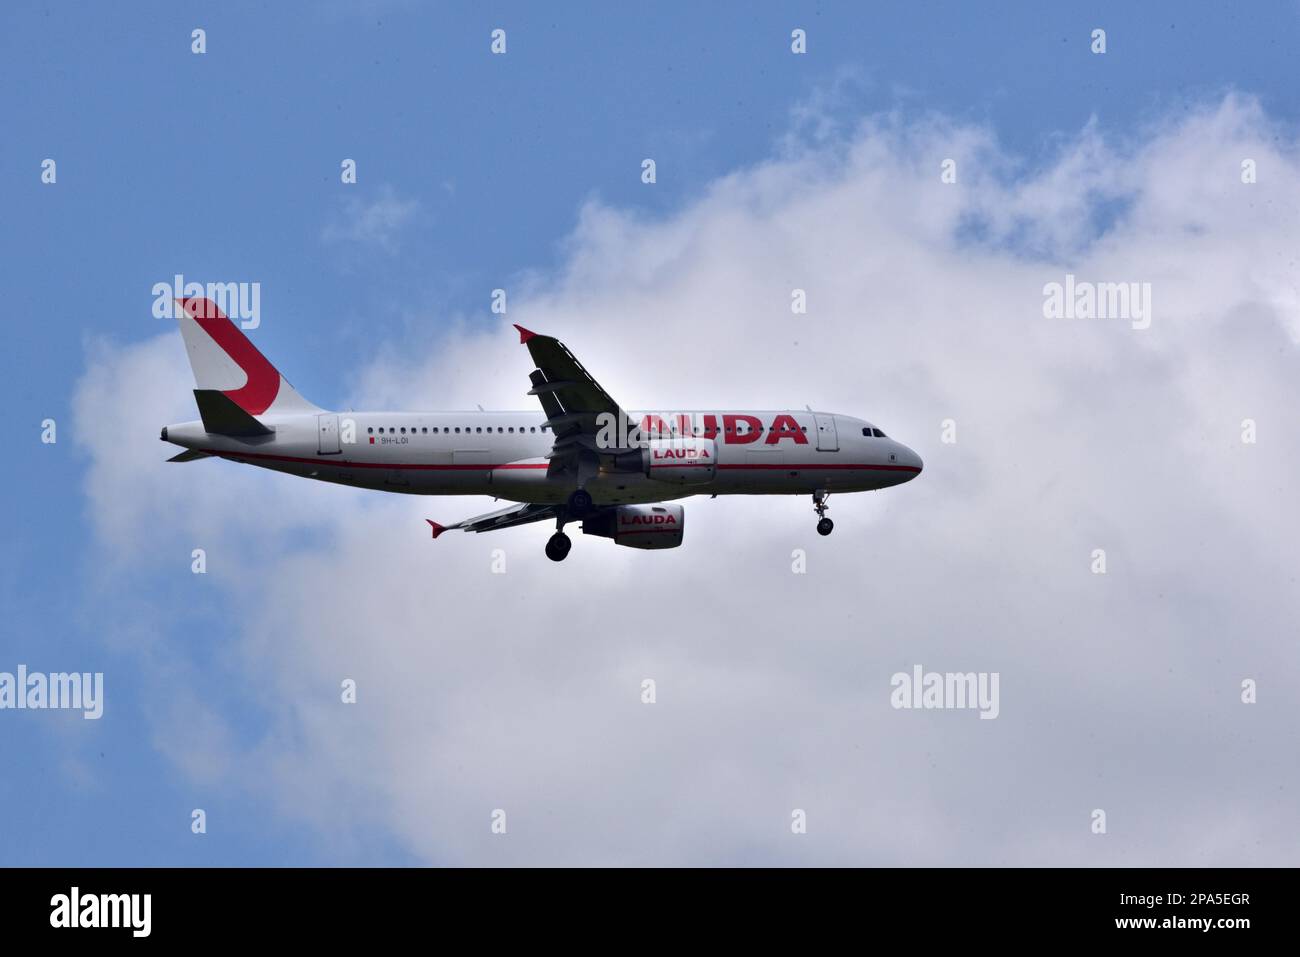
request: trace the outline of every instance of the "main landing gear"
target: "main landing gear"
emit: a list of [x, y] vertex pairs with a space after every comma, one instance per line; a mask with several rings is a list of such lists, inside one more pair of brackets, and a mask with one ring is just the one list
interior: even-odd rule
[[547, 557], [553, 561], [558, 562], [563, 561], [570, 551], [572, 543], [568, 536], [561, 531], [556, 531], [548, 541], [545, 550]]
[[569, 497], [566, 504], [567, 516], [574, 519], [580, 519], [584, 517], [592, 510], [593, 502], [591, 494], [582, 488], [577, 488]]
[[563, 531], [563, 527], [566, 521], [583, 519], [594, 511], [594, 504], [591, 494], [582, 488], [577, 488], [568, 498], [564, 508], [557, 519], [556, 531], [548, 541], [545, 551], [548, 558], [556, 562], [563, 561], [568, 555], [572, 545], [571, 541]]
[[572, 543], [568, 536], [562, 531], [565, 523], [572, 520], [580, 520], [595, 511], [591, 493], [580, 487], [570, 494], [563, 509], [557, 514], [556, 531], [548, 541], [545, 551], [548, 558], [556, 562], [563, 561], [569, 553]]
[[818, 533], [823, 536], [830, 535], [834, 527], [833, 521], [824, 515], [829, 506], [825, 503], [830, 494], [820, 490], [813, 493], [814, 508], [819, 517], [816, 528]]

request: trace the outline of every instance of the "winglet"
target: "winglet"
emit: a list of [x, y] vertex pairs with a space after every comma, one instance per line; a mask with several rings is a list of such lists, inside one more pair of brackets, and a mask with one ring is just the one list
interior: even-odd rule
[[520, 333], [520, 344], [526, 344], [530, 339], [535, 337], [537, 334], [515, 323], [514, 326]]
[[432, 538], [436, 539], [446, 528], [432, 520], [426, 519], [426, 522], [431, 526], [432, 532]]

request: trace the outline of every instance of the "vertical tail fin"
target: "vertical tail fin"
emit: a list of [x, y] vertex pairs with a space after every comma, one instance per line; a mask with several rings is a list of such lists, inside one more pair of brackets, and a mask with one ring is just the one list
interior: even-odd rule
[[198, 390], [218, 390], [249, 415], [318, 411], [318, 407], [303, 398], [210, 298], [177, 299], [179, 323]]

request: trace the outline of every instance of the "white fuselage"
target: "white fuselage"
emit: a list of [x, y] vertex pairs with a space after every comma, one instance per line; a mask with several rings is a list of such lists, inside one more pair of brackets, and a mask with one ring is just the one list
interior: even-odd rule
[[[517, 503], [562, 503], [578, 485], [573, 475], [548, 477], [548, 458], [554, 439], [540, 412], [471, 412], [355, 412], [261, 416], [271, 434], [244, 438], [211, 434], [197, 421], [167, 427], [163, 438], [183, 447], [290, 474], [359, 487], [426, 495], [488, 495]], [[714, 439], [717, 465], [708, 481], [682, 484], [657, 480], [635, 471], [599, 472], [584, 483], [597, 505], [657, 502], [700, 494], [798, 494], [873, 490], [900, 484], [920, 473], [922, 461], [910, 448], [884, 436], [867, 422], [843, 414], [785, 411], [710, 411], [634, 414], [632, 418], [666, 438], [687, 434]]]

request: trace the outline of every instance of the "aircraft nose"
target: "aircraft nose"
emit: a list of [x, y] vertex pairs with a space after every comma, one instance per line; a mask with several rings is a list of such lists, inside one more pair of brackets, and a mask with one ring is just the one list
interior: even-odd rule
[[911, 466], [916, 470], [912, 477], [920, 474], [923, 470], [923, 462], [920, 456], [913, 450], [908, 447], [903, 446], [904, 454], [902, 457], [904, 464]]

